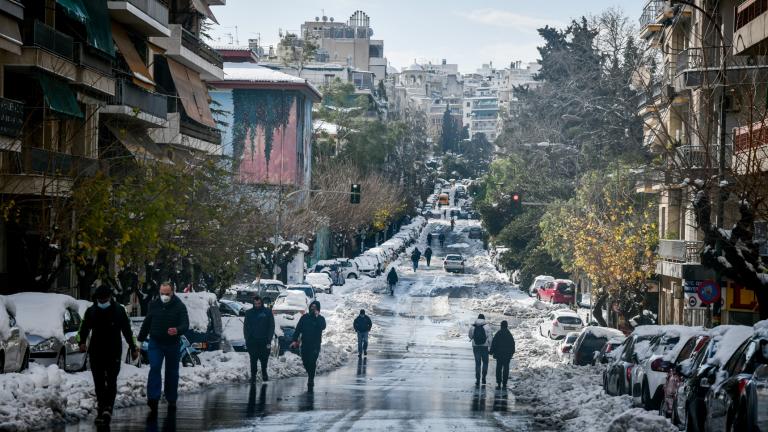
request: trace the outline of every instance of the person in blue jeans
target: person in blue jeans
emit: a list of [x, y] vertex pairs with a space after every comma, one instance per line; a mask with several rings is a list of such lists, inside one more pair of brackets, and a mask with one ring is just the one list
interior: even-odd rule
[[369, 316], [366, 315], [365, 310], [361, 309], [359, 314], [356, 318], [353, 323], [354, 330], [356, 331], [358, 340], [358, 357], [367, 356], [368, 340], [368, 336], [372, 326], [372, 322]]
[[[163, 389], [169, 410], [175, 409], [178, 395], [179, 368], [180, 356], [180, 338], [189, 328], [188, 312], [184, 304], [174, 293], [171, 285], [165, 282], [159, 289], [159, 298], [151, 302], [137, 339], [142, 342], [149, 338], [148, 354], [150, 366], [147, 385], [147, 403], [154, 415], [157, 411], [159, 402]], [[163, 362], [165, 362], [165, 378], [164, 387], [161, 374]]]

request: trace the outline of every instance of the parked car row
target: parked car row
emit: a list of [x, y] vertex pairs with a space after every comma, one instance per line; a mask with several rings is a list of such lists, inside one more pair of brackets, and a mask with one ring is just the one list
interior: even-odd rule
[[603, 387], [609, 395], [630, 395], [635, 404], [650, 410], [658, 410], [659, 414], [667, 417], [682, 430], [697, 431], [749, 431], [768, 430], [768, 322], [761, 322], [754, 326], [722, 325], [709, 330], [697, 327], [647, 325], [637, 327], [619, 346], [604, 354], [598, 354], [597, 358], [608, 363], [603, 373]]

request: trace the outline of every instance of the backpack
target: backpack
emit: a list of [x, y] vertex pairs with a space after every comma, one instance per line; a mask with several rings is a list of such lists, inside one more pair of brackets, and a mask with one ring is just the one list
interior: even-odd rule
[[483, 326], [479, 326], [475, 325], [473, 332], [473, 340], [476, 345], [484, 345], [487, 341], [487, 336]]

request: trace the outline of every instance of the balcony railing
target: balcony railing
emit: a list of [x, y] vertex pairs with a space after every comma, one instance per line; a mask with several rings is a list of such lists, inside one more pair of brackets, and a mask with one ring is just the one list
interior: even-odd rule
[[215, 50], [206, 44], [191, 32], [183, 28], [182, 29], [182, 37], [181, 41], [183, 46], [191, 51], [192, 51], [208, 62], [219, 68], [223, 68], [223, 57]]
[[128, 0], [128, 2], [157, 21], [161, 24], [167, 27], [169, 14], [168, 10], [168, 6], [165, 1], [151, 0]]
[[30, 45], [44, 49], [67, 59], [73, 60], [74, 45], [73, 38], [37, 20], [34, 23], [32, 30], [25, 41], [25, 45]]
[[185, 135], [218, 145], [221, 145], [221, 132], [217, 129], [202, 125], [193, 120], [184, 113], [181, 109], [180, 124], [180, 132]]
[[748, 0], [742, 2], [735, 7], [735, 17], [734, 30], [738, 30], [748, 24], [762, 14], [768, 12], [768, 0]]
[[[718, 166], [719, 156], [719, 145], [712, 145], [708, 152], [706, 146], [690, 145], [682, 145], [677, 148], [677, 154], [685, 168], [708, 168], [713, 169]], [[726, 167], [730, 167], [732, 152], [732, 147], [726, 144], [725, 155], [725, 163]]]
[[703, 247], [703, 242], [699, 241], [671, 240], [660, 240], [658, 248], [658, 256], [663, 260], [684, 263], [700, 263], [700, 253]]
[[24, 121], [24, 103], [13, 100], [4, 98], [0, 98], [0, 135], [13, 137], [17, 137], [20, 135]]
[[110, 101], [110, 105], [123, 105], [135, 108], [143, 112], [163, 119], [167, 118], [168, 107], [167, 98], [165, 95], [149, 92], [133, 84], [129, 81], [125, 79], [117, 80], [115, 96]]
[[83, 43], [75, 42], [74, 45], [74, 61], [77, 65], [98, 71], [104, 75], [111, 76], [112, 74], [112, 60], [107, 58], [105, 55]]
[[682, 51], [677, 54], [677, 62], [676, 73], [678, 74], [687, 70], [693, 70], [709, 68], [716, 68], [720, 66], [720, 60], [722, 51], [722, 47], [705, 47], [703, 48], [689, 48]]
[[55, 152], [33, 147], [24, 147], [22, 151], [23, 165], [24, 174], [37, 174], [69, 176], [79, 174], [94, 175], [99, 168], [99, 161], [95, 159], [86, 158], [64, 153]]
[[662, 11], [664, 7], [664, 0], [649, 0], [646, 4], [644, 8], [639, 21], [641, 28], [643, 28], [650, 24], [656, 23], [657, 18]]

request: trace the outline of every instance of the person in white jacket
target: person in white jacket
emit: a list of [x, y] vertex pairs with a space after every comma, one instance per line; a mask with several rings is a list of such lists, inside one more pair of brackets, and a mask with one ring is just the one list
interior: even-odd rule
[[[479, 314], [477, 319], [473, 325], [469, 328], [468, 335], [472, 342], [475, 365], [476, 386], [486, 383], [486, 377], [488, 369], [489, 357], [489, 349], [492, 339], [492, 332], [489, 325], [485, 320], [484, 314]], [[482, 367], [482, 375], [481, 372], [481, 365]]]

